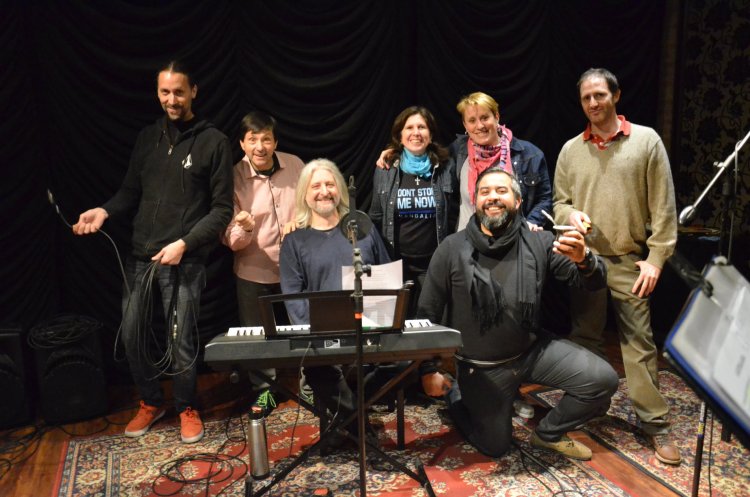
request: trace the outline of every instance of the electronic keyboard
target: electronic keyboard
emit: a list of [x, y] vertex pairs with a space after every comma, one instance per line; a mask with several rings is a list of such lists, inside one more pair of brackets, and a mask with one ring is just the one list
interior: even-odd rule
[[[356, 354], [356, 338], [353, 334], [320, 336], [310, 333], [309, 325], [293, 325], [276, 328], [277, 336], [267, 340], [262, 327], [233, 327], [225, 334], [217, 336], [206, 345], [204, 359], [214, 370], [254, 369], [326, 365], [355, 362]], [[434, 325], [428, 320], [407, 320], [403, 330], [383, 332], [371, 331], [363, 333], [363, 353], [366, 361], [373, 363], [406, 360], [413, 361], [452, 356], [462, 346], [461, 335], [459, 331], [439, 325]]]

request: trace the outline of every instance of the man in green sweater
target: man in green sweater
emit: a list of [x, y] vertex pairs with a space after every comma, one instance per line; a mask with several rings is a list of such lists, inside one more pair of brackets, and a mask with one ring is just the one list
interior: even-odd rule
[[[668, 405], [658, 389], [657, 352], [651, 328], [648, 296], [652, 293], [666, 261], [673, 252], [677, 237], [677, 221], [674, 190], [668, 157], [661, 139], [653, 129], [629, 122], [615, 111], [621, 94], [616, 77], [607, 69], [588, 69], [578, 81], [580, 102], [589, 123], [584, 132], [565, 143], [559, 155], [554, 178], [554, 212], [557, 223], [573, 225], [586, 236], [587, 245], [607, 264], [609, 290], [612, 296], [629, 393], [644, 435], [654, 448], [656, 458], [664, 463], [678, 465], [681, 461], [680, 451], [669, 437]], [[607, 289], [598, 292], [572, 293], [571, 298], [572, 331], [570, 339], [603, 355], [602, 334], [606, 321]]]

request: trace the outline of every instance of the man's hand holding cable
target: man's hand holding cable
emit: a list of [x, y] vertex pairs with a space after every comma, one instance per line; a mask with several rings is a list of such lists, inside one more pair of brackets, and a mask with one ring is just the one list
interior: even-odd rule
[[83, 235], [95, 233], [100, 229], [104, 222], [108, 218], [108, 214], [106, 210], [100, 207], [95, 207], [97, 208], [90, 209], [80, 214], [78, 222], [72, 226], [73, 233], [77, 235]]
[[153, 261], [157, 261], [164, 265], [178, 265], [180, 262], [182, 257], [186, 250], [186, 243], [181, 239], [169, 244], [160, 250], [161, 251], [151, 258]]

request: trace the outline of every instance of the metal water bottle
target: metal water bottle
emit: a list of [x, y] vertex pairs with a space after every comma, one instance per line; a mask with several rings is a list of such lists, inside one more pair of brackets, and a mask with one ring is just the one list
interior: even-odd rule
[[264, 412], [262, 408], [258, 406], [253, 406], [250, 414], [249, 437], [249, 446], [251, 474], [254, 479], [259, 480], [268, 477], [270, 473], [268, 459], [266, 431]]

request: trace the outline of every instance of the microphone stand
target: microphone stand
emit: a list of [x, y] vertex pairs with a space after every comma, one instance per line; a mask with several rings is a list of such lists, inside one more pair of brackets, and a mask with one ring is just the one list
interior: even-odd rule
[[[356, 188], [353, 176], [350, 176], [348, 186], [350, 205], [350, 212], [347, 216], [346, 233], [353, 247], [354, 292], [351, 296], [354, 304], [354, 310], [356, 341], [357, 408], [358, 444], [360, 492], [360, 497], [366, 497], [366, 435], [365, 431], [366, 423], [365, 400], [363, 368], [363, 330], [362, 326], [363, 302], [362, 275], [371, 276], [371, 267], [363, 262], [361, 251], [356, 245], [360, 228], [357, 221], [356, 198]], [[366, 234], [368, 229], [373, 229], [365, 221], [362, 228]]]
[[719, 169], [714, 177], [692, 205], [688, 205], [680, 212], [679, 219], [679, 223], [683, 226], [689, 226], [694, 218], [700, 204], [706, 196], [712, 189], [714, 185], [726, 170], [729, 164], [734, 161], [736, 174], [737, 168], [736, 158], [738, 153], [750, 138], [750, 131], [735, 147], [734, 151], [721, 163], [717, 162], [713, 164]]
[[363, 330], [362, 326], [363, 304], [362, 274], [371, 275], [371, 266], [363, 263], [360, 249], [356, 247], [357, 233], [358, 229], [356, 220], [352, 219], [348, 221], [347, 228], [353, 248], [353, 264], [355, 277], [353, 298], [356, 335], [356, 351], [357, 401], [358, 440], [359, 458], [360, 497], [366, 497], [366, 451], [365, 428], [366, 422], [363, 369]]
[[[750, 131], [736, 145], [733, 152], [721, 163], [715, 162], [714, 166], [718, 167], [718, 171], [694, 203], [685, 207], [679, 215], [679, 224], [683, 226], [690, 225], [695, 216], [698, 207], [703, 200], [726, 170], [730, 164], [734, 164], [734, 184], [729, 176], [725, 177], [722, 193], [724, 200], [724, 212], [722, 217], [719, 244], [719, 256], [726, 239], [727, 241], [727, 257], [726, 264], [729, 264], [733, 235], [734, 207], [736, 195], [736, 181], [739, 167], [738, 162], [738, 154], [750, 137]], [[694, 464], [694, 470], [691, 497], [698, 497], [702, 467], [702, 457], [708, 411], [705, 402], [702, 402], [696, 444]], [[710, 284], [708, 288], [702, 288], [711, 297]], [[728, 241], [727, 238], [727, 224], [729, 224]], [[721, 439], [725, 438], [724, 432]]]

